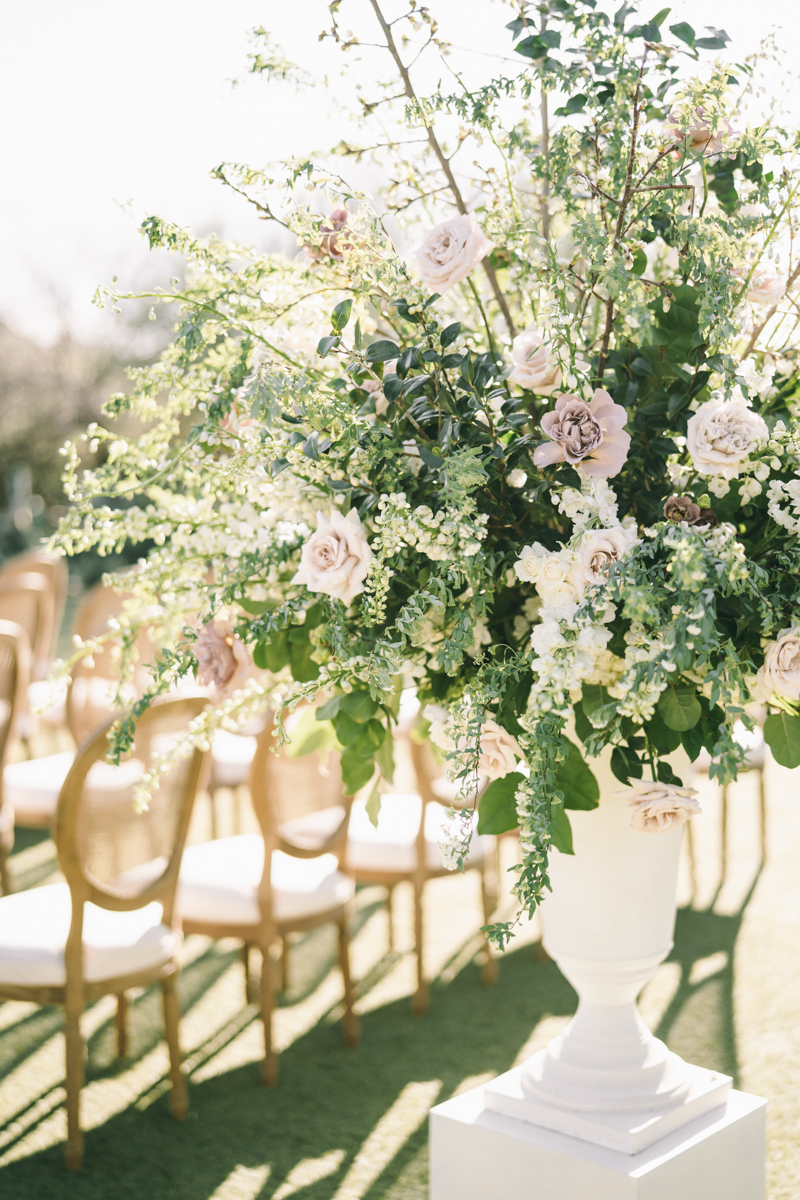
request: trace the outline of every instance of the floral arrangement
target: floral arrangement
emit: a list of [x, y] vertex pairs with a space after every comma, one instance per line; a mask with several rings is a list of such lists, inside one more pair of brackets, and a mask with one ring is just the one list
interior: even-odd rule
[[[765, 710], [764, 735], [779, 763], [800, 765], [800, 423], [798, 419], [798, 187], [796, 134], [745, 119], [759, 59], [731, 67], [721, 59], [728, 35], [668, 22], [669, 8], [642, 25], [628, 2], [610, 19], [589, 0], [512, 3], [507, 73], [467, 86], [430, 8], [417, 6], [390, 20], [379, 0], [350, 4], [357, 31], [343, 33], [334, 2], [327, 36], [347, 55], [379, 37], [391, 74], [362, 105], [366, 144], [342, 143], [321, 166], [299, 160], [268, 171], [227, 163], [213, 173], [297, 242], [288, 256], [196, 237], [154, 216], [143, 222], [151, 246], [180, 252], [189, 265], [189, 280], [147, 298], [178, 307], [174, 341], [156, 364], [131, 372], [131, 390], [108, 400], [108, 422], [65, 449], [71, 509], [52, 543], [68, 554], [142, 544], [140, 563], [114, 579], [128, 597], [118, 628], [123, 678], [142, 625], [160, 645], [150, 687], [119, 721], [114, 753], [124, 752], [139, 713], [189, 675], [210, 688], [213, 701], [190, 735], [206, 739], [216, 726], [238, 727], [269, 706], [277, 711], [278, 748], [288, 739], [283, 717], [301, 705], [317, 707], [306, 747], [335, 739], [348, 793], [367, 788], [373, 820], [393, 772], [391, 734], [404, 690], [415, 689], [422, 708], [416, 732], [440, 746], [465, 798], [442, 839], [446, 861], [461, 865], [474, 827], [491, 833], [519, 827], [522, 858], [514, 885], [521, 912], [532, 913], [548, 886], [548, 854], [572, 851], [568, 811], [599, 802], [590, 760], [607, 746], [638, 831], [673, 829], [699, 808], [668, 760], [675, 750], [712, 755], [711, 774], [731, 779], [746, 757], [735, 731]], [[252, 70], [303, 87], [303, 77], [259, 29]], [[331, 167], [337, 156], [354, 165], [369, 158], [382, 184], [367, 195]], [[421, 90], [416, 52], [445, 63], [453, 85]], [[140, 297], [114, 287], [98, 292], [98, 304]], [[507, 943], [514, 921], [487, 928], [496, 945]]]

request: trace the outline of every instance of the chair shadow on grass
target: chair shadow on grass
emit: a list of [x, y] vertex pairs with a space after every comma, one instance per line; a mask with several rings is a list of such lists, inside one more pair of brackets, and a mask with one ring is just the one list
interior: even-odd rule
[[[280, 1084], [272, 1090], [260, 1086], [255, 1061], [190, 1085], [190, 1119], [179, 1125], [169, 1118], [167, 1097], [159, 1084], [154, 1103], [129, 1107], [86, 1134], [85, 1169], [78, 1175], [66, 1174], [59, 1144], [7, 1165], [0, 1174], [2, 1200], [107, 1200], [207, 1200], [239, 1168], [269, 1168], [268, 1178], [246, 1196], [269, 1200], [300, 1162], [340, 1152], [323, 1178], [297, 1189], [302, 1200], [332, 1200], [367, 1138], [410, 1083], [428, 1083], [438, 1102], [448, 1098], [466, 1078], [506, 1071], [543, 1016], [567, 1016], [575, 1010], [576, 996], [553, 962], [538, 962], [536, 946], [528, 944], [503, 956], [496, 987], [485, 988], [474, 960], [447, 982], [434, 983], [427, 1017], [414, 1018], [405, 997], [362, 1016], [362, 1042], [355, 1051], [343, 1046], [336, 1007], [282, 1054]], [[679, 909], [672, 961], [680, 964], [680, 983], [655, 1032], [692, 1062], [739, 1076], [733, 1013], [733, 959], [737, 937], [757, 876], [738, 912], [732, 915], [689, 909]], [[425, 1200], [425, 1120], [399, 1139], [395, 1153], [356, 1194], [364, 1200]], [[183, 970], [181, 1006], [186, 1014], [238, 956], [236, 951], [213, 945]], [[291, 995], [307, 995], [334, 964], [335, 944], [321, 931], [296, 947], [297, 983]], [[155, 988], [139, 997], [131, 1015], [132, 1058], [144, 1056], [162, 1037], [160, 999]], [[258, 1016], [255, 1006], [245, 1006], [243, 986], [241, 1011], [190, 1055], [193, 1067], [203, 1064]], [[87, 1079], [98, 1079], [124, 1068], [113, 1060], [113, 1022], [108, 1022], [90, 1039]], [[721, 967], [692, 983], [693, 964], [718, 954]], [[361, 987], [366, 992], [386, 970], [379, 963]]]

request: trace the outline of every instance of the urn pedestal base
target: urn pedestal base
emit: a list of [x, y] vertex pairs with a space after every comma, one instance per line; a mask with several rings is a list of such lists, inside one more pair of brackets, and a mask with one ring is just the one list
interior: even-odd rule
[[[734, 1091], [728, 1092], [727, 1101], [635, 1154], [620, 1153], [486, 1108], [483, 1088], [477, 1088], [433, 1108], [430, 1119], [430, 1200], [711, 1200], [765, 1200], [765, 1099]], [[512, 1071], [492, 1085], [495, 1089]]]

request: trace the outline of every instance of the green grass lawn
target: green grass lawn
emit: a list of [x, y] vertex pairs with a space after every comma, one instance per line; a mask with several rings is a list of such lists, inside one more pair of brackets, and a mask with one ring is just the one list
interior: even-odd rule
[[[428, 900], [429, 972], [435, 977], [428, 1016], [414, 1019], [407, 999], [413, 987], [410, 896], [396, 895], [398, 955], [388, 955], [381, 890], [360, 891], [353, 954], [360, 993], [362, 1040], [357, 1050], [344, 1048], [338, 1023], [340, 989], [332, 930], [318, 930], [293, 946], [289, 992], [281, 998], [275, 1030], [282, 1049], [280, 1085], [266, 1090], [258, 1081], [261, 1032], [255, 1007], [244, 1004], [242, 963], [235, 944], [188, 938], [181, 987], [191, 1109], [188, 1121], [175, 1124], [168, 1113], [159, 993], [143, 992], [130, 1006], [130, 1056], [120, 1063], [115, 1056], [112, 1000], [99, 1001], [87, 1014], [88, 1063], [83, 1105], [86, 1146], [84, 1171], [72, 1176], [63, 1169], [63, 1048], [60, 1010], [8, 1003], [0, 1006], [0, 1195], [3, 1200], [255, 1200], [280, 1200], [296, 1194], [305, 1200], [420, 1200], [427, 1195], [426, 1113], [431, 1104], [500, 1073], [565, 1026], [576, 997], [555, 966], [538, 955], [535, 924], [502, 960], [496, 987], [483, 987], [475, 958], [479, 912], [477, 881], [469, 875], [434, 882]], [[695, 834], [698, 868], [693, 890], [685, 861], [675, 949], [642, 996], [644, 1016], [673, 1049], [696, 1062], [733, 1075], [738, 1086], [771, 1097], [770, 1198], [788, 1200], [800, 1194], [797, 1072], [800, 1067], [800, 881], [794, 865], [800, 850], [800, 801], [796, 777], [773, 767], [770, 785], [770, 853], [759, 876], [755, 787], [750, 777], [732, 789], [729, 867], [720, 887], [719, 798], [707, 787]], [[20, 831], [15, 855], [20, 885], [34, 886], [54, 876], [53, 845], [41, 836]]]

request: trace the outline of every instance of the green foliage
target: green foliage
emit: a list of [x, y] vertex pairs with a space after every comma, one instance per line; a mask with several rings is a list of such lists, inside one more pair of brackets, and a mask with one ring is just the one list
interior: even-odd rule
[[764, 737], [777, 762], [782, 766], [792, 769], [800, 765], [800, 716], [783, 712], [778, 712], [767, 717], [764, 726]]

